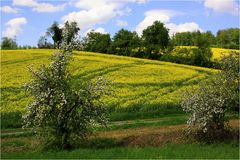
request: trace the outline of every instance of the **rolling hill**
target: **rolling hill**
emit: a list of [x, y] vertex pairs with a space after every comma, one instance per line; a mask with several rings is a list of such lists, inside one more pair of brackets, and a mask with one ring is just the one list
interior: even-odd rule
[[[74, 82], [76, 85], [81, 82], [78, 80], [83, 79], [89, 81], [101, 76], [112, 82], [113, 95], [104, 98], [105, 103], [112, 109], [115, 109], [131, 111], [143, 111], [158, 110], [165, 106], [179, 106], [181, 94], [186, 88], [195, 87], [199, 82], [216, 71], [210, 69], [192, 66], [176, 64], [172, 63], [134, 58], [112, 55], [84, 52], [74, 52], [74, 60], [71, 62], [69, 70], [74, 74]], [[26, 106], [30, 99], [24, 90], [23, 85], [30, 80], [30, 75], [28, 71], [28, 67], [36, 68], [43, 64], [48, 64], [50, 56], [55, 50], [50, 50], [36, 49], [34, 50], [3, 50], [1, 53], [1, 79], [2, 83], [1, 88], [2, 95], [1, 108], [1, 112], [7, 112], [24, 111]]]

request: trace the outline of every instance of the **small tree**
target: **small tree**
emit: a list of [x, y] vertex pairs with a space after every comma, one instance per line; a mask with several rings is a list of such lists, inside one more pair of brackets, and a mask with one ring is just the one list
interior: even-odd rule
[[112, 50], [113, 48], [113, 52], [116, 52], [121, 55], [130, 55], [133, 49], [135, 49], [140, 46], [140, 40], [136, 32], [132, 32], [124, 29], [121, 29], [114, 35], [112, 44], [111, 45]]
[[54, 47], [59, 48], [62, 41], [62, 30], [59, 26], [57, 22], [55, 22], [50, 26], [52, 27], [49, 27], [47, 31], [47, 35], [51, 36], [53, 41], [54, 41]]
[[77, 25], [77, 23], [75, 22], [70, 22], [69, 24], [68, 20], [66, 23], [65, 21], [64, 28], [64, 32], [63, 39], [64, 43], [70, 44], [68, 43], [74, 44], [76, 41], [76, 36], [77, 36], [80, 29]]
[[200, 85], [198, 90], [195, 89], [184, 93], [182, 102], [181, 104], [184, 111], [191, 113], [188, 123], [191, 126], [198, 126], [198, 130], [200, 134], [200, 138], [210, 138], [208, 140], [213, 140], [216, 138], [222, 137], [225, 131], [225, 124], [224, 124], [226, 112], [232, 110], [236, 110], [235, 111], [239, 109], [239, 103], [238, 99], [239, 93], [239, 88], [238, 81], [239, 83], [238, 62], [238, 56], [231, 55], [223, 59], [222, 66], [222, 71], [211, 78]]
[[42, 49], [45, 48], [53, 48], [53, 44], [48, 41], [46, 36], [44, 35], [45, 36], [40, 36], [39, 40], [38, 41], [38, 45], [37, 43], [38, 48]]
[[18, 45], [17, 47], [16, 39], [9, 38], [7, 37], [3, 37], [2, 40], [1, 45], [1, 49], [17, 49]]
[[[96, 123], [105, 124], [105, 109], [104, 105], [101, 101], [102, 96], [107, 93], [105, 89], [106, 83], [102, 78], [97, 79], [97, 81], [90, 83], [83, 82], [74, 86], [71, 74], [68, 72], [67, 67], [72, 54], [72, 48], [71, 41], [69, 41], [69, 31], [67, 28], [64, 30], [63, 37], [64, 40], [61, 46], [61, 50], [53, 55], [51, 64], [48, 66], [43, 65], [37, 71], [30, 70], [32, 74], [32, 81], [26, 84], [27, 91], [29, 91], [34, 100], [30, 103], [24, 116], [24, 126], [27, 127], [31, 126], [36, 132], [43, 134], [44, 137], [52, 138], [51, 142], [59, 148], [65, 149], [71, 147], [71, 139], [76, 138], [85, 139], [91, 132]], [[70, 36], [74, 38], [74, 35]]]
[[108, 34], [103, 34], [98, 32], [94, 32], [94, 30], [90, 32], [89, 32], [85, 38], [84, 41], [84, 50], [92, 52], [108, 53], [107, 52], [107, 51], [110, 45], [111, 41], [110, 35]]
[[192, 63], [196, 65], [201, 66], [211, 67], [211, 62], [212, 52], [210, 47], [210, 43], [208, 39], [205, 35], [205, 34], [200, 33], [200, 31], [198, 31], [194, 33], [195, 35], [194, 44], [199, 48], [193, 49]]

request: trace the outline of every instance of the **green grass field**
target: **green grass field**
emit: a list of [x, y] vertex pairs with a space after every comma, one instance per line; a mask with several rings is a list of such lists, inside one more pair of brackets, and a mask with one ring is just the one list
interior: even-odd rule
[[47, 152], [38, 152], [7, 154], [3, 154], [1, 158], [11, 159], [15, 159], [16, 157], [19, 159], [30, 159], [34, 158], [39, 159], [96, 159], [96, 157], [99, 159], [158, 159], [196, 159], [194, 158], [201, 159], [239, 159], [239, 152], [235, 144], [229, 144], [207, 145], [200, 145], [194, 144], [196, 145], [190, 144], [179, 144], [177, 145], [165, 145], [161, 147], [132, 148], [126, 148], [122, 147], [122, 148], [117, 147], [113, 148], [95, 149], [79, 149], [71, 151]]

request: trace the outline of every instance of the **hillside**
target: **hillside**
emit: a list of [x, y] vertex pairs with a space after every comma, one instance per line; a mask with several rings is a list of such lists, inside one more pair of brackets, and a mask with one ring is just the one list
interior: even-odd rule
[[[74, 58], [71, 62], [69, 69], [73, 74], [73, 82], [76, 87], [81, 83], [80, 79], [87, 81], [93, 80], [101, 76], [112, 82], [113, 95], [104, 98], [105, 103], [108, 105], [109, 110], [107, 127], [97, 125], [94, 134], [89, 137], [89, 141], [76, 141], [76, 148], [70, 151], [40, 150], [44, 143], [30, 128], [22, 128], [22, 112], [24, 112], [27, 104], [31, 99], [28, 94], [24, 91], [23, 85], [30, 80], [30, 75], [28, 71], [29, 66], [35, 69], [41, 65], [50, 63], [49, 59], [54, 50], [34, 49], [36, 50], [5, 50], [1, 52], [1, 113], [1, 156], [4, 158], [22, 158], [26, 159], [33, 158], [94, 158], [99, 157], [104, 159], [113, 158], [180, 158], [237, 158], [239, 149], [237, 140], [232, 140], [231, 143], [218, 143], [210, 145], [197, 144], [196, 142], [187, 142], [185, 135], [187, 128], [186, 122], [189, 115], [183, 112], [180, 106], [180, 100], [182, 92], [186, 89], [192, 87], [197, 87], [199, 82], [205, 79], [210, 75], [214, 74], [217, 70], [193, 66], [176, 64], [172, 63], [113, 55], [85, 52], [74, 52]], [[225, 118], [231, 119], [229, 125], [237, 131], [239, 122], [235, 115], [229, 115]]]
[[[139, 110], [143, 111], [160, 109], [163, 106], [179, 106], [179, 102], [181, 94], [186, 88], [196, 86], [196, 84], [214, 72], [213, 70], [204, 68], [177, 64], [165, 62], [126, 57], [120, 56], [102, 54], [85, 52], [74, 52], [74, 59], [71, 63], [70, 71], [74, 73], [74, 82], [77, 86], [80, 78], [84, 78], [86, 80], [92, 80], [100, 76], [101, 76], [113, 83], [113, 96], [105, 97], [104, 100], [109, 107], [120, 108], [127, 108], [127, 110], [139, 111]], [[4, 50], [1, 54], [1, 75], [2, 79], [1, 92], [2, 90], [1, 112], [25, 111], [24, 110], [29, 100], [28, 95], [24, 92], [23, 85], [30, 80], [30, 75], [27, 68], [32, 65], [33, 68], [37, 68], [39, 65], [49, 63], [49, 58], [54, 50]]]

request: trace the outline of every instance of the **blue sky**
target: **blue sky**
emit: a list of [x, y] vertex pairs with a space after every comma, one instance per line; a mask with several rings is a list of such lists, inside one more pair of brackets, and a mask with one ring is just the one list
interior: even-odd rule
[[162, 21], [170, 30], [170, 35], [179, 32], [199, 30], [204, 31], [211, 30], [215, 35], [218, 30], [233, 27], [239, 28], [239, 1], [229, 0], [175, 0], [114, 0], [50, 0], [46, 1], [40, 0], [1, 0], [1, 37], [5, 36], [12, 37], [16, 36], [18, 44], [23, 45], [27, 44], [32, 45], [36, 45], [39, 37], [45, 33], [47, 28], [56, 20], [61, 26], [66, 21], [76, 21], [81, 29], [80, 35], [83, 36], [88, 32], [93, 29], [98, 32], [105, 33], [105, 32], [109, 33], [113, 36], [119, 29], [124, 28], [132, 31], [136, 31], [140, 36], [143, 29], [152, 24], [156, 20]]

